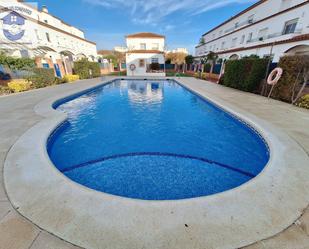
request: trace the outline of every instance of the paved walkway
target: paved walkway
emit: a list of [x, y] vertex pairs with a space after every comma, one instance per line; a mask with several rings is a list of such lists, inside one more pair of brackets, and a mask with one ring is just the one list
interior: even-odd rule
[[[180, 81], [192, 89], [192, 90], [211, 95], [221, 99], [241, 109], [243, 109], [275, 125], [283, 130], [292, 138], [300, 144], [309, 156], [309, 111], [301, 108], [295, 107], [289, 104], [278, 101], [268, 99], [260, 96], [239, 91], [214, 84], [208, 84], [201, 80], [193, 80], [184, 78]], [[287, 229], [281, 233], [271, 238], [259, 242], [245, 248], [248, 249], [309, 249], [309, 208], [307, 208], [299, 219]]]
[[[33, 109], [35, 105], [45, 99], [53, 96], [62, 92], [73, 92], [84, 89], [97, 84], [101, 79], [84, 81], [36, 90], [10, 96], [0, 97], [0, 170], [0, 249], [68, 249], [79, 248], [61, 240], [58, 238], [42, 230], [18, 214], [11, 206], [5, 191], [3, 181], [3, 166], [6, 155], [10, 148], [14, 143], [24, 132], [42, 119], [42, 117], [36, 114]], [[309, 155], [309, 111], [297, 108], [281, 102], [271, 100], [258, 96], [238, 91], [202, 81], [190, 78], [182, 78], [181, 82], [189, 87], [193, 90], [212, 95], [249, 112], [278, 126], [299, 143]], [[309, 209], [303, 211], [303, 216], [287, 229], [281, 233], [273, 237], [257, 243], [246, 248], [247, 249], [309, 249]]]

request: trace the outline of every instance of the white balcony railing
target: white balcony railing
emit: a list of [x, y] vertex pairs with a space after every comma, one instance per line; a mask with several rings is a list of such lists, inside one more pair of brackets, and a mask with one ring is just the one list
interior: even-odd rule
[[260, 42], [267, 40], [274, 39], [272, 38], [277, 38], [281, 37], [284, 38], [284, 36], [291, 36], [293, 37], [294, 35], [298, 35], [302, 33], [302, 29], [297, 29], [299, 30], [296, 30], [292, 33], [287, 34], [283, 34], [282, 32], [273, 33], [265, 36], [263, 37], [258, 37], [247, 41], [247, 43], [251, 43]]

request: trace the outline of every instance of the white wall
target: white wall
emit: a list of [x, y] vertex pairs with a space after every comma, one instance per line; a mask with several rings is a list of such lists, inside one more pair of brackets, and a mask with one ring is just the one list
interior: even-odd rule
[[[127, 75], [130, 76], [153, 76], [151, 75], [158, 76], [165, 76], [165, 73], [148, 73], [146, 72], [147, 66], [147, 64], [151, 64], [152, 58], [158, 58], [160, 64], [162, 64], [165, 62], [164, 59], [164, 55], [160, 53], [161, 54], [145, 53], [129, 53], [129, 51], [126, 55], [126, 59]], [[144, 67], [140, 67], [139, 64], [139, 60], [141, 59], [145, 59], [145, 63]], [[130, 65], [132, 64], [136, 65], [134, 66], [137, 68], [133, 71], [130, 70]]]
[[[220, 54], [221, 53], [232, 49], [243, 48], [249, 48], [245, 51], [234, 52], [240, 56], [250, 55], [253, 51], [260, 56], [268, 55], [271, 48], [267, 47], [254, 50], [248, 47], [270, 43], [277, 41], [286, 40], [302, 34], [309, 34], [309, 4], [303, 5], [303, 6], [255, 24], [250, 26], [247, 21], [249, 16], [254, 15], [254, 22], [258, 21], [273, 14], [306, 1], [304, 0], [269, 0], [257, 7], [221, 26], [203, 36], [205, 40], [206, 44], [196, 47], [196, 56], [201, 56], [206, 55], [210, 50]], [[297, 26], [294, 34], [281, 35], [286, 22], [296, 18], [298, 18]], [[280, 48], [274, 48], [275, 59], [277, 60], [282, 55], [281, 51], [285, 51], [296, 45], [290, 42], [290, 44], [280, 45]], [[259, 34], [263, 29], [267, 29], [263, 41], [259, 41]], [[252, 33], [252, 40], [248, 41], [249, 33]], [[236, 29], [235, 27], [235, 23], [240, 23]], [[243, 44], [241, 41], [243, 36], [245, 37]], [[308, 44], [308, 42], [304, 40], [303, 44]], [[226, 57], [225, 53], [219, 57]], [[224, 42], [224, 47], [221, 46]]]
[[[126, 42], [128, 50], [141, 50], [140, 44], [142, 43], [146, 44], [146, 50], [155, 50], [164, 51], [165, 41], [165, 39], [163, 38], [126, 38]], [[154, 44], [158, 44], [158, 48], [154, 48]]]

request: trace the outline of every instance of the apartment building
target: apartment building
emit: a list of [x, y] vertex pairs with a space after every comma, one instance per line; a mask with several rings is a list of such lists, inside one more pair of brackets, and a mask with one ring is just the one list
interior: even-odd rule
[[180, 53], [189, 54], [188, 50], [186, 49], [188, 48], [176, 48], [172, 50], [170, 50], [164, 51], [167, 53]]
[[144, 32], [145, 33], [139, 33], [128, 35], [126, 37], [127, 52], [126, 53], [126, 60], [127, 76], [165, 76], [165, 72], [162, 70], [153, 70], [149, 67], [153, 63], [165, 64], [164, 56], [165, 40], [165, 36], [157, 34]]
[[52, 68], [55, 70], [55, 74], [60, 77], [66, 74], [72, 74], [72, 65], [74, 61], [82, 58], [86, 58], [92, 61], [97, 60], [97, 51], [96, 44], [86, 39], [83, 31], [66, 23], [65, 22], [49, 13], [46, 6], [39, 10], [31, 4], [15, 0], [0, 0], [0, 5], [1, 9], [0, 16], [0, 49], [13, 56], [34, 58], [39, 67]]
[[221, 59], [235, 59], [254, 54], [263, 57], [271, 55], [274, 62], [278, 62], [281, 56], [287, 54], [309, 54], [309, 0], [261, 0], [251, 6], [223, 23], [203, 34], [199, 45], [196, 46], [195, 51], [196, 58], [200, 58], [206, 56], [210, 51], [215, 52]]

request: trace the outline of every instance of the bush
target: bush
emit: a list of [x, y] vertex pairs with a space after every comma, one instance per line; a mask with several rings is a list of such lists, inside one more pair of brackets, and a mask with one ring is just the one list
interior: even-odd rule
[[309, 94], [307, 94], [302, 97], [300, 99], [297, 103], [296, 105], [303, 108], [309, 109]]
[[27, 58], [18, 58], [10, 56], [6, 56], [4, 53], [0, 53], [0, 64], [3, 65], [8, 66], [10, 69], [15, 70], [19, 70], [33, 68], [35, 67], [35, 62], [33, 59]]
[[91, 78], [98, 77], [101, 75], [100, 71], [100, 67], [99, 63], [95, 62], [91, 62], [89, 61], [85, 58], [82, 59], [76, 62], [74, 62], [74, 73], [78, 75], [79, 75], [80, 79], [87, 79]]
[[241, 90], [249, 92], [256, 92], [259, 87], [262, 81], [265, 77], [268, 61], [267, 59], [249, 58], [244, 58], [239, 60], [231, 60], [226, 62], [225, 73], [224, 78], [223, 85]]
[[65, 75], [63, 78], [64, 83], [71, 82], [73, 82], [79, 80], [79, 75], [72, 75], [68, 74], [70, 75]]
[[4, 95], [9, 94], [13, 92], [8, 86], [1, 86], [0, 84], [0, 95]]
[[115, 71], [107, 74], [107, 76], [126, 76], [127, 75], [127, 71], [126, 70], [124, 71]]
[[16, 93], [17, 92], [27, 91], [27, 90], [31, 89], [31, 82], [28, 81], [24, 79], [19, 79], [21, 80], [13, 80], [7, 84], [9, 85], [8, 86], [10, 90]]
[[194, 57], [191, 55], [187, 55], [185, 58], [186, 65], [187, 64], [193, 64], [194, 60]]
[[285, 56], [281, 57], [277, 67], [281, 67], [283, 69], [283, 73], [281, 78], [274, 88], [272, 95], [273, 98], [288, 102], [291, 102], [291, 98], [293, 93], [294, 84], [296, 83], [296, 89], [294, 90], [298, 90], [300, 85], [303, 81], [303, 78], [298, 76], [301, 70], [302, 70], [304, 66], [309, 64], [309, 55], [298, 55], [294, 56]]
[[28, 77], [27, 76], [28, 81], [31, 81], [33, 85], [34, 88], [40, 88], [48, 86], [55, 84], [56, 78], [54, 74], [54, 70], [53, 69], [45, 68], [34, 68], [32, 71], [32, 75]]
[[55, 77], [54, 84], [56, 85], [66, 83], [64, 79], [63, 78], [59, 78]]

